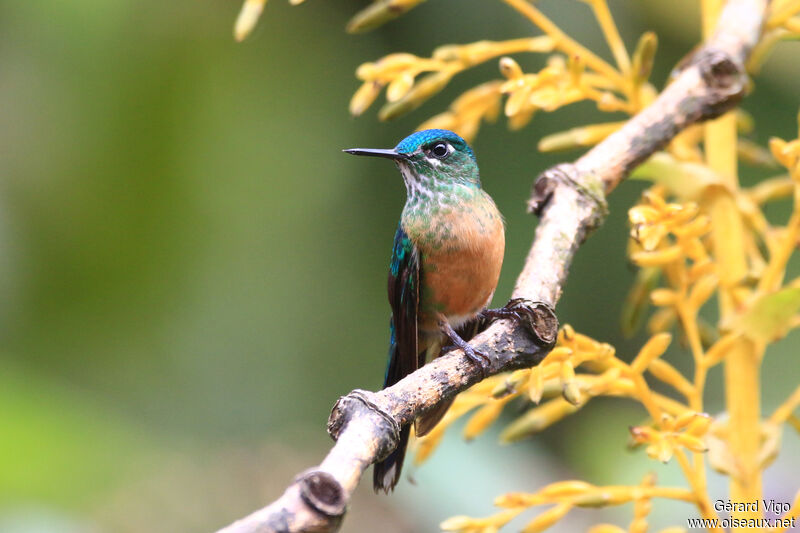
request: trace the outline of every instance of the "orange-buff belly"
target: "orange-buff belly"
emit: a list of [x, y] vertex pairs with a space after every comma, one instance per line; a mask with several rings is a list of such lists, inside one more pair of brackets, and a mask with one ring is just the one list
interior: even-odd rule
[[433, 329], [436, 323], [436, 313], [442, 313], [454, 327], [472, 318], [488, 305], [497, 286], [504, 255], [504, 227], [500, 214], [490, 199], [488, 204], [478, 209], [465, 211], [458, 210], [442, 216], [435, 226], [449, 227], [449, 234], [443, 246], [427, 250], [422, 246], [420, 250], [422, 257], [422, 289], [420, 326], [424, 329]]

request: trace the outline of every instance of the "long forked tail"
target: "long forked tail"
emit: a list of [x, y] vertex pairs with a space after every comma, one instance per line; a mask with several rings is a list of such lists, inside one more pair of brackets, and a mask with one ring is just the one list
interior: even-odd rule
[[376, 492], [382, 491], [388, 494], [393, 490], [400, 478], [405, 454], [410, 434], [410, 425], [406, 425], [401, 430], [398, 444], [394, 451], [386, 458], [379, 462], [375, 463], [373, 473], [373, 487]]

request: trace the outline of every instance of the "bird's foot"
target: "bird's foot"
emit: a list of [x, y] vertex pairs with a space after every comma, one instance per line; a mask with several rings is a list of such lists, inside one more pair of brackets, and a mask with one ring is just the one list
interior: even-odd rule
[[439, 326], [441, 330], [450, 340], [453, 344], [443, 349], [442, 354], [455, 349], [461, 349], [468, 358], [474, 363], [478, 365], [481, 369], [483, 377], [487, 376], [491, 360], [487, 355], [475, 349], [464, 340], [452, 327], [443, 316], [439, 321]]
[[512, 319], [518, 322], [523, 321], [525, 316], [531, 314], [530, 302], [521, 298], [516, 298], [511, 300], [503, 308], [489, 309], [485, 309], [478, 314], [479, 319], [495, 320], [500, 319]]

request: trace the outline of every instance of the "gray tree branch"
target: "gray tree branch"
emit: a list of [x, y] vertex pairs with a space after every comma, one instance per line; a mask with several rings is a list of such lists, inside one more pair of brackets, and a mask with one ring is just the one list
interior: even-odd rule
[[[736, 106], [744, 94], [748, 82], [744, 62], [759, 39], [769, 0], [728, 0], [714, 35], [690, 57], [655, 101], [614, 133], [573, 163], [561, 164], [542, 173], [534, 183], [528, 210], [541, 216], [532, 245], [511, 297], [524, 301], [529, 310], [521, 324], [508, 320], [497, 321], [469, 343], [477, 350], [490, 356], [489, 374], [536, 365], [546, 356], [555, 341], [557, 322], [552, 310], [561, 294], [574, 254], [590, 232], [602, 223], [606, 212], [605, 196], [637, 166], [689, 125], [717, 117]], [[400, 426], [411, 423], [416, 417], [481, 380], [483, 372], [459, 350], [438, 358], [387, 389], [376, 392], [356, 390], [338, 400], [332, 410], [327, 429], [336, 442], [321, 464], [298, 475], [276, 501], [223, 529], [219, 533], [337, 532], [345, 514], [347, 505], [366, 467], [387, 455], [396, 446]]]

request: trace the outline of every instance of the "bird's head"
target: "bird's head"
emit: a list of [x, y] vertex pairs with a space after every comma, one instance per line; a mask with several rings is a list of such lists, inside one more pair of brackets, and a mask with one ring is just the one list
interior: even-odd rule
[[478, 167], [473, 151], [461, 137], [451, 131], [438, 129], [431, 129], [414, 133], [404, 139], [394, 149], [349, 149], [343, 151], [355, 155], [374, 156], [388, 158], [394, 160], [400, 169], [410, 195], [423, 191], [446, 189], [455, 186], [463, 186], [471, 188], [481, 188]]

